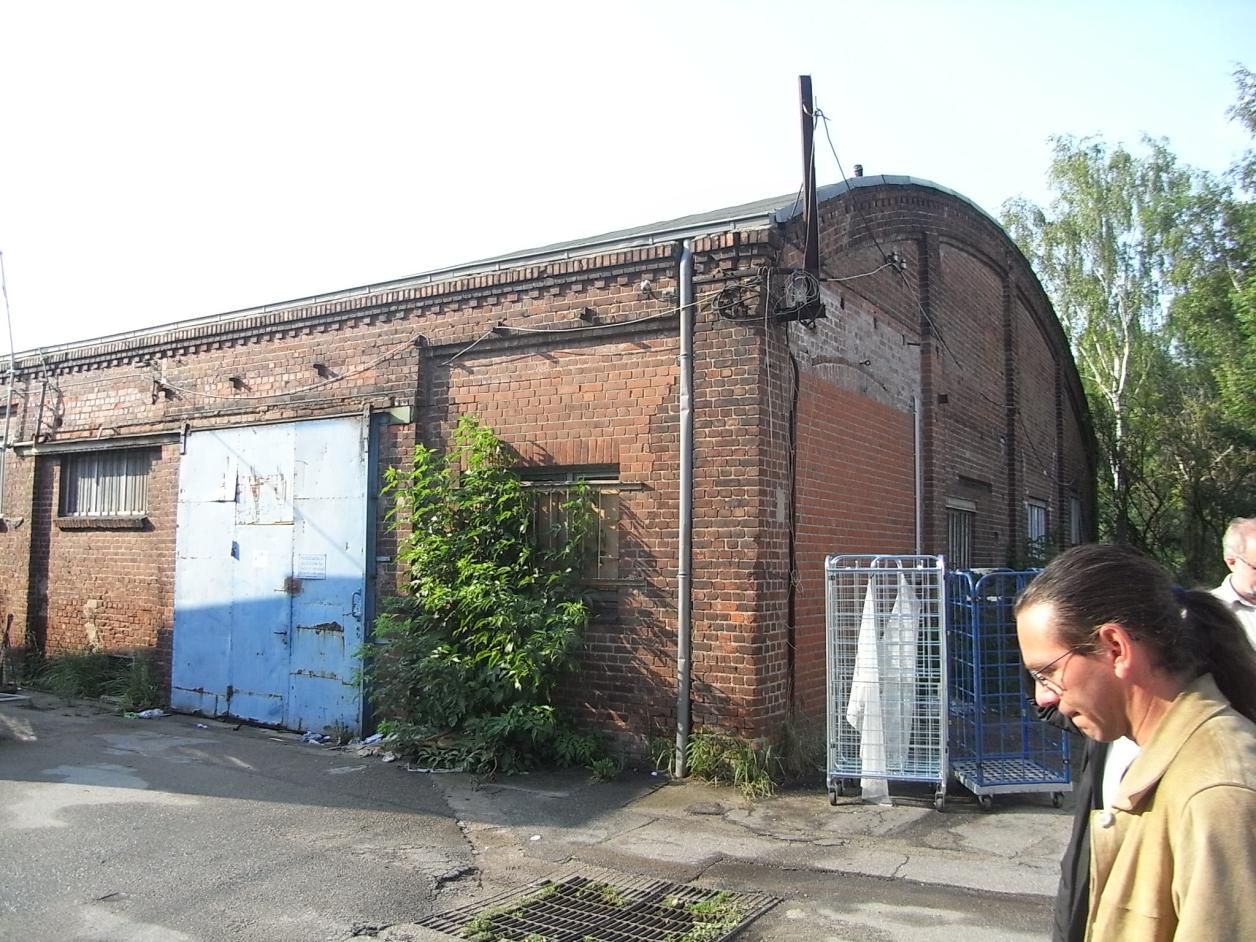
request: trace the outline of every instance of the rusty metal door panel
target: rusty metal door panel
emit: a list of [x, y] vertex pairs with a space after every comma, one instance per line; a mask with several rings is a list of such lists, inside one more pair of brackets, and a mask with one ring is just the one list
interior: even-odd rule
[[291, 665], [289, 681], [289, 726], [316, 731], [338, 727], [358, 732], [362, 723], [358, 650], [363, 640], [367, 513], [367, 451], [362, 420], [356, 417], [304, 423], [298, 428], [295, 445]]
[[318, 730], [337, 725], [356, 731], [362, 725], [357, 652], [363, 636], [366, 542], [366, 439], [360, 417], [190, 432], [180, 471], [172, 705], [176, 708], [293, 728]]
[[231, 648], [229, 660], [230, 683], [226, 713], [262, 723], [286, 727], [286, 680], [288, 671], [291, 616], [290, 597], [283, 588], [289, 571], [291, 554], [291, 527], [256, 525], [237, 525], [235, 531], [238, 559], [233, 560], [231, 590]]
[[289, 425], [191, 431], [181, 463], [176, 542], [174, 657], [172, 668], [172, 707], [215, 715], [229, 715], [267, 724], [285, 725], [291, 603], [283, 585], [291, 570], [292, 514], [289, 482], [292, 478], [294, 432]]
[[231, 596], [231, 570], [215, 560], [230, 552], [234, 503], [185, 500], [182, 489], [177, 509], [171, 705], [175, 709], [216, 716], [225, 711], [231, 632], [231, 608], [222, 602]]

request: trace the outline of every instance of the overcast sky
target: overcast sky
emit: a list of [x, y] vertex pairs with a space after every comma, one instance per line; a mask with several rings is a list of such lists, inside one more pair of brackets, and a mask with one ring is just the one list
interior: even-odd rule
[[[829, 2], [543, 2], [176, 2], [0, 0], [0, 233], [15, 349], [24, 351], [382, 281], [481, 258], [793, 192], [801, 181], [797, 76], [809, 73], [844, 169], [918, 176], [959, 191], [995, 215], [1003, 201], [1018, 194], [1044, 201], [1049, 134], [1093, 134], [1134, 145], [1144, 133], [1166, 137], [1183, 161], [1222, 172], [1249, 143], [1224, 112], [1234, 102], [1234, 65], [1256, 66], [1256, 3], [1251, 0]], [[817, 152], [820, 184], [842, 178], [822, 135]]]

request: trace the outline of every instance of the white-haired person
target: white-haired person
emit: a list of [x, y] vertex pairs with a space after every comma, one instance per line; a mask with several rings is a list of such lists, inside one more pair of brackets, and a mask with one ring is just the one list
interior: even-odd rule
[[1256, 518], [1236, 518], [1230, 521], [1222, 540], [1223, 558], [1230, 572], [1226, 579], [1212, 592], [1229, 607], [1246, 631], [1250, 640], [1256, 646]]

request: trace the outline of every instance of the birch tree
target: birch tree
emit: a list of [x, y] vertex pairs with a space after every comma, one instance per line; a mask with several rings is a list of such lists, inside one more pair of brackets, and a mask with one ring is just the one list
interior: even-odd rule
[[1024, 199], [1005, 204], [1003, 222], [1037, 271], [1069, 337], [1089, 397], [1101, 450], [1101, 529], [1113, 539], [1145, 545], [1147, 541], [1137, 508], [1137, 491], [1148, 486], [1145, 420], [1155, 412], [1160, 391], [1156, 379], [1170, 361], [1165, 327], [1171, 291], [1166, 279], [1173, 239], [1171, 207], [1196, 186], [1191, 171], [1181, 168], [1163, 142], [1146, 140], [1147, 154], [1141, 157], [1093, 138], [1064, 137], [1053, 138], [1054, 155], [1048, 177], [1056, 196], [1045, 210]]
[[[1180, 165], [1164, 141], [1146, 139], [1138, 153], [1091, 138], [1056, 137], [1049, 180], [1056, 195], [1045, 209], [1023, 200], [1006, 203], [1002, 220], [1041, 278], [1068, 335], [1086, 389], [1100, 447], [1100, 533], [1103, 538], [1132, 543], [1151, 551], [1193, 585], [1220, 576], [1219, 538], [1229, 517], [1256, 513], [1256, 183], [1256, 150], [1249, 150], [1225, 178]], [[1235, 73], [1239, 99], [1228, 113], [1256, 138], [1256, 76], [1241, 66]]]

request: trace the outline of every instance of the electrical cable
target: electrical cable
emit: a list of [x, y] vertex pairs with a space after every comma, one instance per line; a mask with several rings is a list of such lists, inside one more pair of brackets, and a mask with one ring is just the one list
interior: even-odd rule
[[[719, 297], [728, 286], [701, 295], [687, 305], [671, 307], [664, 311], [634, 319], [601, 324], [582, 325], [574, 327], [541, 327], [535, 328], [516, 326], [500, 323], [491, 330], [538, 334], [549, 333], [571, 333], [612, 329], [669, 317], [685, 308], [698, 309], [700, 305], [710, 299]], [[755, 275], [742, 277], [741, 281], [746, 281], [759, 277]]]
[[897, 268], [896, 264], [892, 261], [887, 261], [873, 270], [857, 274], [841, 276], [830, 276], [820, 277], [819, 282], [824, 283], [835, 282], [842, 283], [874, 275], [888, 268]]
[[443, 362], [441, 366], [449, 366], [480, 343], [492, 335], [497, 331], [498, 327], [494, 326], [489, 328], [485, 333], [480, 336], [449, 359]]
[[[816, 107], [815, 112], [816, 119], [823, 122], [825, 135], [842, 177], [846, 185], [846, 192], [850, 193], [853, 188], [850, 183], [833, 143], [829, 130], [829, 120], [820, 108]], [[884, 250], [871, 227], [867, 222], [858, 203], [854, 203], [854, 207], [864, 226], [885, 261], [890, 261], [890, 257]]]
[[366, 371], [395, 356], [407, 347], [413, 347], [422, 335], [416, 334], [410, 338], [394, 347], [369, 363], [350, 371], [309, 386], [272, 393], [251, 395], [247, 394], [225, 395], [204, 392], [180, 386], [166, 380], [159, 374], [156, 380], [162, 387], [195, 397], [229, 401], [258, 401], [298, 395], [337, 383]]

